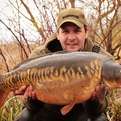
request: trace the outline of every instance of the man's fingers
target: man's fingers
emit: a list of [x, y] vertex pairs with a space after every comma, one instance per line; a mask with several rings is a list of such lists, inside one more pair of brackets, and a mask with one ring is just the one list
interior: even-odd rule
[[15, 91], [15, 95], [20, 95], [24, 94], [25, 90], [26, 90], [27, 86], [22, 86], [17, 90]]
[[36, 99], [36, 97], [37, 99], [36, 94], [34, 90], [32, 93], [32, 99]]
[[15, 94], [12, 90], [8, 95], [6, 100], [14, 96], [15, 96]]
[[29, 88], [28, 86], [24, 94], [24, 98], [27, 99], [28, 97], [32, 97], [32, 99], [35, 99], [36, 98], [36, 94], [32, 87], [33, 86], [29, 86]]
[[101, 100], [103, 100], [105, 93], [106, 89], [105, 91], [105, 87], [102, 83], [101, 85], [96, 86], [95, 90], [92, 95], [92, 100], [96, 98], [97, 98]]
[[27, 87], [26, 92], [25, 90], [24, 97], [25, 99], [29, 97], [29, 87]]
[[31, 98], [34, 99], [36, 98], [36, 94], [32, 87], [33, 86], [29, 86], [28, 91], [29, 93], [29, 97], [33, 97]]
[[29, 95], [27, 96], [32, 97], [32, 95], [33, 89], [31, 85], [28, 87], [28, 91], [29, 93], [28, 92]]
[[33, 98], [31, 99], [36, 99], [36, 95], [35, 91], [34, 91], [32, 86], [21, 86], [18, 90], [14, 91], [12, 91], [10, 92], [8, 97], [11, 97], [17, 95], [22, 95], [23, 100], [26, 101], [28, 98], [29, 97]]

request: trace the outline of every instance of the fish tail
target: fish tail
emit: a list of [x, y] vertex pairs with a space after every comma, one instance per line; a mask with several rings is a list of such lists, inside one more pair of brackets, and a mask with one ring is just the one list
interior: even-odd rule
[[9, 92], [6, 88], [6, 90], [2, 87], [4, 86], [3, 81], [3, 77], [4, 76], [0, 75], [0, 107], [2, 107], [2, 106], [7, 98], [7, 97], [9, 93]]

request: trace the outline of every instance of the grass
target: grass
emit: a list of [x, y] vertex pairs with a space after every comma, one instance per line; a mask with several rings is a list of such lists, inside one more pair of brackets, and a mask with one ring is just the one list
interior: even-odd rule
[[109, 92], [109, 93], [106, 98], [107, 102], [106, 114], [108, 119], [108, 121], [121, 121], [121, 89], [114, 89], [113, 91]]
[[24, 104], [23, 103], [20, 98], [21, 97], [16, 96], [18, 97], [13, 97], [6, 101], [6, 102], [2, 108], [0, 110], [0, 121], [14, 121], [17, 116], [19, 115], [22, 110]]

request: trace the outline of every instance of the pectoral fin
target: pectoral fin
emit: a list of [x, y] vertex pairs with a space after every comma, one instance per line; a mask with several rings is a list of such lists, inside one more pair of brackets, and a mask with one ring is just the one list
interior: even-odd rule
[[73, 102], [69, 104], [64, 106], [65, 107], [60, 108], [62, 109], [60, 110], [62, 115], [65, 115], [70, 112], [73, 107], [74, 107], [75, 103], [76, 102]]

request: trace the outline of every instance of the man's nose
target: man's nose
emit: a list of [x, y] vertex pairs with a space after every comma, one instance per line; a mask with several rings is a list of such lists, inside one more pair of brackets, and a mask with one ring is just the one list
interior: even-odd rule
[[76, 37], [75, 33], [72, 32], [68, 34], [68, 38], [69, 40], [73, 40], [77, 38]]

